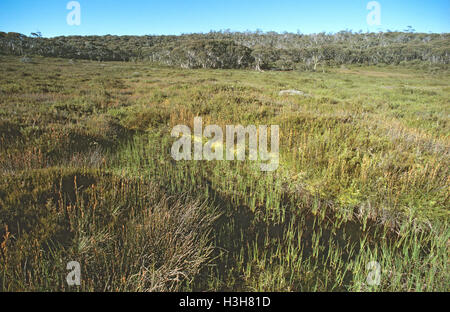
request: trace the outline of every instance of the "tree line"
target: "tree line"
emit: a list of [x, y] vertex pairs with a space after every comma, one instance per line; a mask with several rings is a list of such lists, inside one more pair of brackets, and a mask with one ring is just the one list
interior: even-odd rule
[[186, 68], [212, 68], [217, 69], [250, 68], [258, 70], [291, 70], [301, 68], [308, 70], [317, 70], [318, 66], [333, 66], [347, 64], [364, 64], [368, 65], [387, 64], [400, 64], [404, 62], [426, 62], [432, 64], [449, 64], [450, 34], [433, 34], [405, 32], [356, 33], [348, 30], [336, 33], [302, 34], [267, 32], [239, 32], [221, 31], [204, 34], [186, 34], [178, 36], [161, 36], [157, 35], [139, 36], [63, 36], [51, 38], [44, 38], [40, 35], [26, 36], [22, 34], [0, 32], [0, 54], [29, 56], [33, 55], [103, 61], [148, 61]]

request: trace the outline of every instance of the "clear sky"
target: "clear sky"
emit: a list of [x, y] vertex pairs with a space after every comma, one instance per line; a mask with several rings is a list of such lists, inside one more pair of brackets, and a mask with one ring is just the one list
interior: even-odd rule
[[32, 32], [40, 31], [46, 38], [61, 35], [134, 35], [157, 34], [175, 34], [201, 32], [205, 33], [211, 30], [223, 30], [242, 31], [251, 30], [300, 32], [305, 34], [323, 32], [337, 32], [345, 29], [356, 31], [403, 30], [410, 25], [419, 32], [450, 32], [450, 0], [377, 0], [381, 7], [381, 25], [369, 25], [367, 21], [368, 10], [366, 5], [372, 0], [158, 0], [128, 0], [124, 1], [112, 0], [79, 0], [81, 21], [80, 26], [67, 24], [67, 15], [72, 11], [67, 9], [68, 0], [0, 0], [0, 31], [22, 33], [28, 35]]

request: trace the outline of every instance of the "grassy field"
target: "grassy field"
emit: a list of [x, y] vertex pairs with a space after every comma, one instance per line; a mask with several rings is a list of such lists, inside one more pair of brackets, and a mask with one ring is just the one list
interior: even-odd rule
[[[241, 70], [185, 70], [140, 63], [73, 61], [36, 57], [25, 62], [18, 57], [0, 56], [0, 291], [410, 291], [450, 291], [450, 275], [448, 271], [450, 199], [450, 71], [446, 68], [394, 66], [321, 68], [319, 72], [261, 72]], [[172, 128], [179, 124], [192, 125], [195, 116], [202, 116], [204, 125], [280, 125], [280, 166], [275, 172], [261, 172], [252, 161], [174, 161], [170, 154]], [[82, 282], [80, 287], [68, 287], [66, 263], [77, 260], [81, 265]], [[380, 285], [369, 285], [367, 279], [372, 269], [367, 264], [377, 260], [381, 269]], [[280, 90], [299, 89], [311, 96], [279, 95]]]

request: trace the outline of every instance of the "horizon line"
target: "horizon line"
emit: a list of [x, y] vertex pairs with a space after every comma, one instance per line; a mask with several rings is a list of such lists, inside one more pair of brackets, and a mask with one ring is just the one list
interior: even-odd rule
[[[344, 32], [354, 34], [368, 34], [391, 33], [419, 34], [438, 35], [443, 35], [450, 34], [450, 32], [434, 32], [430, 31], [426, 32], [417, 32], [412, 27], [412, 31], [408, 30], [392, 30], [388, 29], [384, 30], [380, 29], [377, 31], [370, 31], [368, 28], [365, 32], [362, 30], [354, 31], [350, 29], [347, 29], [334, 32], [330, 31], [313, 32], [309, 33], [303, 33], [300, 31], [295, 32], [289, 31], [284, 31], [280, 32], [271, 30], [265, 31], [260, 29], [243, 31], [227, 29], [215, 30], [211, 30], [208, 32], [191, 32], [175, 34], [119, 34], [82, 34], [78, 35], [74, 34], [67, 35], [61, 34], [63, 35], [46, 36], [41, 33], [41, 38], [46, 38], [48, 39], [62, 37], [88, 37], [92, 36], [101, 37], [105, 36], [122, 37], [136, 37], [157, 36], [162, 37], [167, 36], [176, 37], [194, 35], [206, 35], [214, 33], [229, 34], [245, 34], [268, 35], [272, 34], [281, 35], [295, 35], [304, 36], [324, 34], [327, 35], [335, 35]], [[29, 37], [33, 37], [33, 34], [37, 34], [41, 31], [31, 32], [27, 35], [19, 32], [9, 31], [4, 31], [0, 29], [0, 33], [14, 33]]]

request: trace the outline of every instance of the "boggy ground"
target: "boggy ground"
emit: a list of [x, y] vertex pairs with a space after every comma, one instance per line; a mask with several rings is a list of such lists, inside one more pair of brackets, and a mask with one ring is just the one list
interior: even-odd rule
[[[449, 132], [450, 93], [448, 68], [394, 66], [331, 68], [318, 72], [258, 72], [242, 70], [185, 70], [144, 63], [104, 63], [35, 57], [22, 63], [18, 57], [0, 56], [0, 290], [5, 291], [177, 291], [181, 290], [292, 291], [448, 291], [449, 205]], [[194, 116], [202, 116], [204, 125], [280, 125], [280, 166], [276, 172], [261, 172], [254, 162], [174, 161], [170, 154], [172, 128], [180, 123], [193, 127]], [[82, 282], [78, 288], [68, 286], [66, 264], [75, 260], [81, 264]], [[367, 279], [372, 270], [367, 264], [377, 260], [381, 270], [380, 285], [369, 285]], [[311, 96], [279, 95], [280, 90], [298, 89]]]

